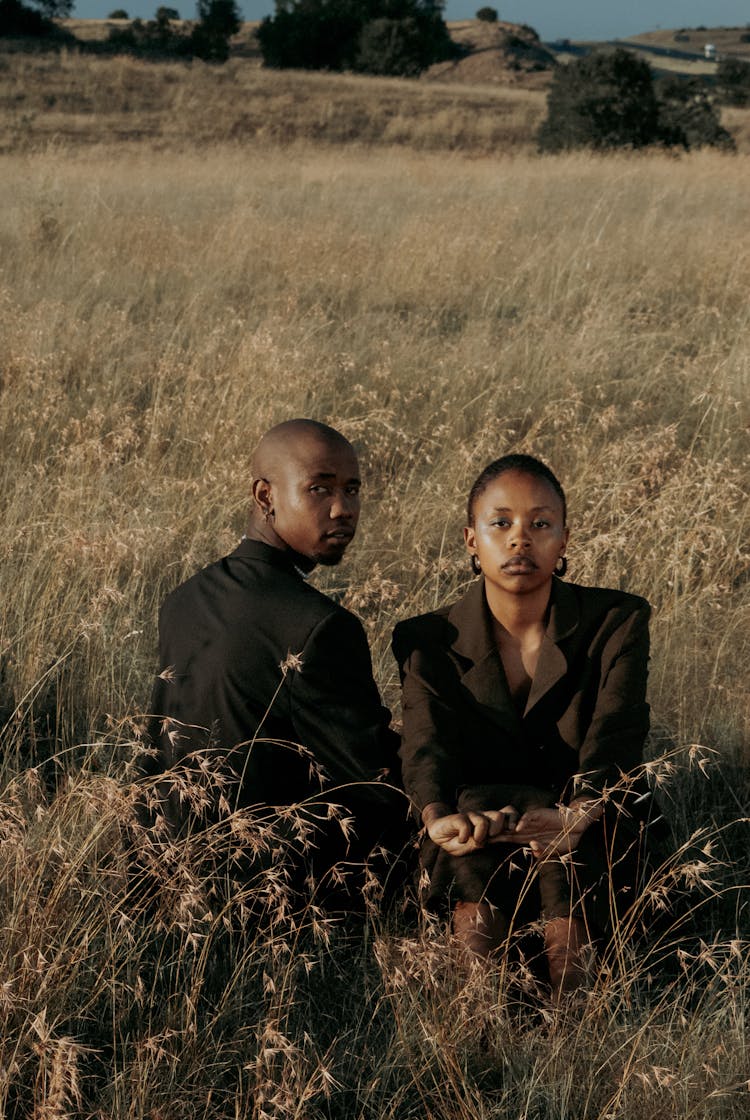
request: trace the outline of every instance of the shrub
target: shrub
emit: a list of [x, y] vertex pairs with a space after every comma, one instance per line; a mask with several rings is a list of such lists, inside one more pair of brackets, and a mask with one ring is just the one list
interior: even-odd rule
[[450, 37], [441, 15], [442, 5], [438, 0], [276, 0], [276, 16], [264, 18], [257, 34], [265, 64], [272, 67], [341, 70], [350, 69], [379, 74], [416, 75], [434, 62], [455, 56], [457, 49]]
[[687, 80], [676, 78], [665, 78], [656, 86], [659, 111], [659, 141], [667, 146], [681, 146], [687, 149], [710, 146], [732, 150], [736, 147], [731, 136], [721, 124], [707, 87], [700, 79]]
[[125, 20], [129, 19], [128, 13], [125, 9], [118, 8], [109, 13], [106, 19], [117, 20]]
[[548, 96], [547, 115], [539, 134], [540, 150], [552, 152], [580, 146], [602, 149], [620, 147], [638, 148], [653, 144], [690, 148], [709, 145], [733, 150], [735, 144], [728, 132], [722, 127], [706, 85], [699, 80], [667, 79], [655, 87], [649, 65], [621, 48], [611, 53], [590, 55], [556, 71]]
[[172, 24], [180, 18], [176, 9], [161, 6], [157, 11], [154, 20], [144, 22], [139, 19], [134, 20], [127, 28], [110, 28], [108, 43], [117, 50], [145, 57], [198, 57], [210, 61], [225, 62], [229, 54], [229, 39], [240, 27], [239, 13], [234, 0], [199, 0], [198, 7], [199, 20], [188, 33]]
[[538, 42], [540, 39], [539, 33], [537, 32], [535, 28], [528, 24], [524, 23], [520, 25], [520, 26], [523, 31], [532, 39]]
[[157, 18], [146, 22], [138, 19], [133, 20], [126, 28], [110, 28], [107, 44], [116, 50], [140, 56], [160, 58], [187, 55], [191, 53], [188, 37], [178, 30], [171, 27], [169, 19]]
[[387, 75], [416, 76], [424, 69], [422, 43], [418, 26], [413, 19], [395, 19], [380, 18], [366, 23], [360, 33], [356, 58], [356, 69], [366, 73]]
[[658, 128], [658, 109], [649, 65], [623, 48], [607, 53], [593, 53], [556, 70], [548, 95], [547, 116], [540, 129], [538, 140], [541, 151], [553, 152], [580, 147], [602, 149], [618, 147], [641, 147], [655, 141]]
[[477, 20], [488, 22], [498, 22], [498, 11], [494, 8], [487, 6], [477, 9], [476, 16]]
[[721, 60], [717, 67], [716, 79], [719, 98], [725, 104], [736, 106], [746, 106], [750, 101], [750, 63], [737, 58], [728, 57]]

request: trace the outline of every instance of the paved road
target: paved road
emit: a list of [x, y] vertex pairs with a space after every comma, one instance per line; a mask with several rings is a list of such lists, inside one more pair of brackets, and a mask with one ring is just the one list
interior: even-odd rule
[[658, 56], [680, 59], [687, 61], [705, 61], [704, 53], [691, 52], [624, 40], [614, 40], [612, 41], [603, 41], [593, 46], [571, 43], [564, 45], [559, 41], [545, 43], [544, 46], [554, 53], [566, 53], [578, 57], [583, 57], [602, 46], [608, 46], [626, 48], [648, 53]]
[[704, 52], [687, 51], [625, 40], [616, 40], [608, 42], [608, 45], [626, 47], [653, 54], [658, 56], [674, 58], [691, 61], [701, 60], [705, 60], [705, 56]]

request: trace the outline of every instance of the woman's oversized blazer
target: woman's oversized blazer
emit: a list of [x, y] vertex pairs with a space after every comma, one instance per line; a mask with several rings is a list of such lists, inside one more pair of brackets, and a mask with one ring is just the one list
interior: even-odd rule
[[[397, 624], [392, 644], [402, 677], [404, 729], [401, 750], [404, 785], [417, 813], [429, 802], [443, 802], [458, 810], [500, 808], [511, 802], [521, 811], [533, 806], [555, 804], [583, 792], [602, 792], [639, 765], [649, 725], [649, 709], [646, 699], [650, 608], [645, 599], [615, 590], [586, 587], [553, 579], [549, 617], [529, 697], [522, 715], [513, 703], [492, 631], [482, 577], [455, 604]], [[449, 860], [452, 866], [467, 869], [466, 856]], [[429, 861], [430, 842], [423, 854]]]

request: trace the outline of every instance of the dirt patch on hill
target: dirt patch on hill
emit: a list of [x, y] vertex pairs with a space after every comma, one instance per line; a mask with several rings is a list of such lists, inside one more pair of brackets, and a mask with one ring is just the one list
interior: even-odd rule
[[546, 86], [550, 74], [557, 64], [554, 54], [543, 45], [532, 30], [519, 25], [503, 21], [492, 23], [475, 20], [448, 23], [451, 36], [464, 53], [458, 60], [435, 64], [422, 75], [422, 79], [477, 84], [521, 84], [527, 87]]

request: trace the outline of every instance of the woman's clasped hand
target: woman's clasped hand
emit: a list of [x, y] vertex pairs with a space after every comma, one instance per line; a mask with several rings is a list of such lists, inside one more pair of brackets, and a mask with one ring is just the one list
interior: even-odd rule
[[470, 811], [465, 813], [451, 812], [447, 807], [428, 806], [422, 814], [422, 819], [431, 840], [451, 855], [460, 856], [482, 849], [487, 845], [512, 836], [519, 822], [519, 812], [511, 805], [499, 810]]
[[560, 805], [550, 808], [533, 808], [522, 814], [513, 806], [505, 806], [501, 809], [452, 813], [445, 807], [428, 806], [421, 816], [428, 835], [434, 843], [453, 856], [461, 856], [474, 852], [492, 844], [512, 844], [529, 847], [536, 858], [544, 858], [571, 853], [577, 846], [586, 829], [602, 815], [604, 808], [601, 800], [585, 798], [573, 802], [570, 806]]

